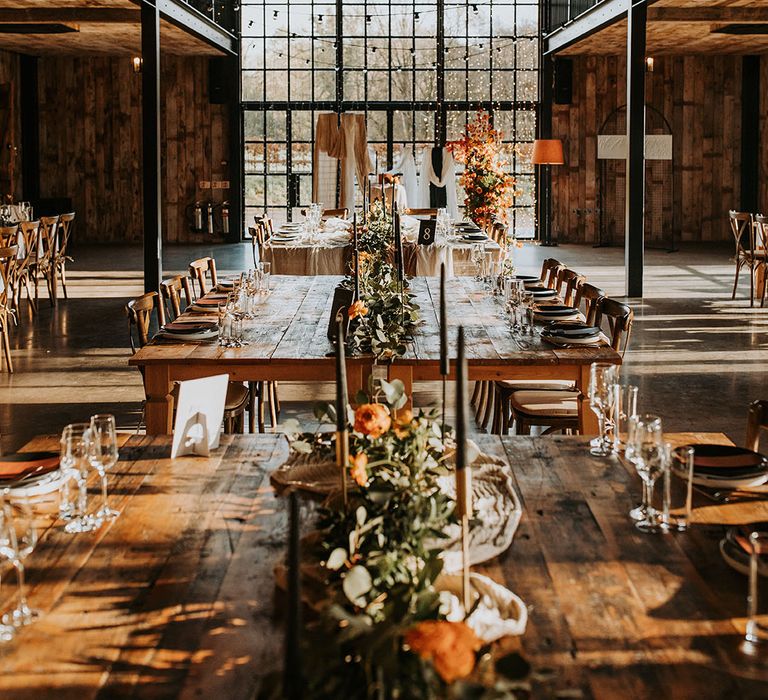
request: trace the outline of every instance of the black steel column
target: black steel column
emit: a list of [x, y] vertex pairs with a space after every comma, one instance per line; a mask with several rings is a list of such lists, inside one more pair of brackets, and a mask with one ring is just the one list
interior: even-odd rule
[[40, 161], [39, 138], [39, 106], [38, 83], [38, 57], [25, 54], [21, 54], [19, 58], [20, 62], [20, 87], [21, 133], [22, 189], [24, 201], [37, 201], [40, 196]]
[[144, 2], [141, 6], [142, 79], [142, 128], [143, 196], [144, 258], [144, 284], [145, 292], [158, 291], [162, 273], [161, 175], [160, 128], [160, 25], [159, 12], [156, 6]]
[[[538, 239], [542, 245], [547, 246], [557, 245], [552, 236], [552, 224], [551, 220], [552, 206], [552, 184], [551, 165], [537, 165], [535, 169], [535, 183], [537, 208], [536, 217], [538, 226], [537, 233]], [[539, 91], [540, 99], [538, 107], [537, 134], [537, 139], [552, 139], [552, 127], [554, 72], [554, 58], [540, 53]]]
[[742, 103], [741, 126], [741, 190], [740, 207], [741, 211], [755, 213], [760, 210], [758, 198], [760, 139], [760, 56], [750, 55], [742, 58]]
[[627, 59], [627, 129], [628, 151], [626, 169], [625, 258], [626, 295], [630, 297], [643, 297], [644, 237], [645, 159], [645, 91], [647, 6], [645, 0], [631, 0], [628, 15]]
[[232, 243], [236, 243], [242, 240], [243, 232], [244, 213], [243, 182], [244, 160], [243, 114], [240, 103], [241, 84], [240, 55], [228, 58], [229, 85], [230, 89], [228, 106], [229, 112], [229, 160], [230, 200], [229, 225], [230, 229], [226, 241]]
[[447, 139], [447, 111], [445, 105], [445, 24], [444, 20], [445, 6], [445, 0], [437, 0], [436, 7], [437, 12], [436, 19], [437, 23], [436, 30], [436, 60], [435, 64], [436, 76], [436, 96], [437, 104], [435, 128], [435, 146], [444, 146]]

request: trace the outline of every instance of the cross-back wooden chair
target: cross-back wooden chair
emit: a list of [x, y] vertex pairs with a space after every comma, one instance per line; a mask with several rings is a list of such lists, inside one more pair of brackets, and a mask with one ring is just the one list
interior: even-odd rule
[[18, 239], [19, 227], [17, 223], [9, 226], [0, 226], [0, 247], [6, 247], [17, 244]]
[[735, 244], [735, 275], [732, 299], [735, 299], [740, 273], [744, 266], [748, 268], [750, 275], [750, 306], [754, 306], [754, 290], [755, 272], [761, 265], [765, 265], [766, 253], [755, 250], [755, 222], [752, 213], [729, 210], [729, 221]]
[[752, 403], [749, 408], [746, 435], [746, 448], [755, 451], [759, 451], [761, 432], [764, 431], [768, 432], [768, 400], [757, 400]]
[[568, 268], [562, 267], [558, 272], [556, 279], [556, 284], [555, 289], [563, 301], [563, 304], [570, 306], [574, 303], [577, 291], [580, 286], [586, 282], [586, 276]]
[[252, 247], [252, 256], [254, 267], [255, 269], [257, 267], [259, 260], [261, 256], [261, 251], [258, 238], [257, 228], [255, 227], [248, 227], [248, 231], [250, 236], [250, 240]]
[[562, 263], [553, 258], [543, 260], [541, 274], [541, 280], [543, 284], [549, 288], [554, 289], [557, 282], [557, 276], [560, 269], [564, 267]]
[[[511, 408], [511, 398], [513, 393], [517, 391], [575, 391], [575, 382], [566, 380], [542, 380], [500, 380], [495, 382], [495, 387], [492, 432], [499, 434], [507, 434], [510, 428], [512, 415]], [[596, 325], [598, 303], [606, 296], [603, 290], [582, 280], [574, 286], [572, 305], [580, 310], [586, 322], [591, 325]]]
[[[195, 290], [199, 297], [204, 296], [212, 288], [216, 286], [218, 282], [215, 259], [211, 257], [205, 257], [192, 261], [189, 265], [189, 275], [193, 281], [197, 283], [197, 289]], [[207, 279], [210, 275], [210, 287]]]
[[496, 222], [491, 226], [490, 238], [504, 249], [506, 246], [506, 226], [500, 222]]
[[[150, 292], [128, 302], [125, 308], [129, 323], [129, 335], [132, 351], [136, 352], [138, 348], [143, 347], [149, 342], [153, 321], [156, 320], [159, 328], [165, 324], [165, 312], [161, 296], [156, 292]], [[237, 430], [244, 433], [244, 414], [250, 398], [249, 390], [242, 383], [234, 382], [229, 382], [225, 401], [224, 418], [225, 432], [231, 433]], [[178, 383], [175, 383], [172, 392], [174, 406], [178, 396]], [[134, 341], [134, 331], [138, 340]], [[144, 374], [142, 370], [142, 379]]]
[[349, 215], [349, 211], [347, 207], [342, 208], [324, 209], [321, 216], [323, 219], [332, 218], [336, 218], [347, 219]]
[[51, 307], [56, 304], [56, 289], [55, 276], [56, 268], [54, 262], [56, 251], [58, 216], [40, 217], [38, 240], [35, 247], [35, 255], [30, 266], [34, 274], [35, 292], [35, 300], [37, 304], [39, 297], [39, 280], [41, 276], [46, 280]]
[[[576, 389], [565, 391], [518, 391], [513, 393], [509, 400], [517, 434], [529, 434], [532, 426], [545, 427], [544, 435], [560, 430], [574, 431], [578, 430], [578, 405], [580, 394]], [[599, 301], [595, 326], [607, 322], [610, 331], [609, 341], [611, 346], [622, 355], [626, 352], [630, 337], [633, 318], [633, 311], [629, 306], [616, 300], [604, 297]]]
[[14, 313], [9, 301], [13, 296], [13, 290], [11, 286], [13, 281], [17, 262], [18, 245], [0, 247], [0, 334], [2, 338], [3, 353], [8, 372], [13, 374], [13, 368], [9, 337], [10, 329], [9, 318], [14, 318]]
[[755, 272], [763, 272], [757, 276], [761, 281], [761, 290], [756, 290], [760, 297], [761, 303], [761, 307], [764, 307], [766, 294], [766, 290], [768, 279], [768, 217], [761, 215], [756, 215], [754, 219], [754, 226], [753, 255]]
[[186, 275], [177, 275], [160, 283], [160, 291], [166, 307], [167, 314], [169, 319], [173, 320], [179, 316], [182, 312], [181, 304], [183, 294], [185, 307], [191, 304], [193, 300], [190, 278]]
[[574, 301], [574, 305], [581, 311], [587, 324], [591, 325], [595, 325], [597, 316], [599, 302], [606, 296], [603, 290], [584, 281], [576, 290]]
[[34, 273], [33, 265], [37, 256], [37, 247], [39, 243], [40, 227], [40, 221], [24, 221], [19, 224], [20, 232], [24, 246], [23, 254], [18, 259], [16, 276], [17, 280], [17, 291], [16, 308], [20, 307], [22, 286], [26, 291], [28, 303], [33, 315], [37, 314], [37, 304], [31, 293], [30, 278]]
[[65, 300], [68, 298], [66, 283], [66, 262], [73, 262], [73, 258], [67, 254], [74, 220], [76, 216], [74, 212], [70, 212], [59, 215], [59, 223], [57, 229], [58, 238], [53, 257], [53, 264], [58, 277], [60, 279]]
[[406, 208], [403, 212], [404, 215], [417, 216], [425, 216], [436, 217], [438, 213], [438, 208]]

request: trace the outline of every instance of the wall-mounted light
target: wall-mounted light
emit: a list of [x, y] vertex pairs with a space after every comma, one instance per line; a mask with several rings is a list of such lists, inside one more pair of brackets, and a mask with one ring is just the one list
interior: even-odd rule
[[134, 73], [138, 74], [142, 72], [143, 62], [143, 58], [139, 56], [133, 56], [131, 60], [133, 71]]
[[647, 57], [646, 60], [646, 69], [648, 73], [653, 73], [654, 71], [654, 58], [652, 57]]

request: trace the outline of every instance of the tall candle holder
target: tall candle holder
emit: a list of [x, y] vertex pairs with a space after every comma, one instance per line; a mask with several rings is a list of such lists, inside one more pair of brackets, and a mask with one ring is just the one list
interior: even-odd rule
[[472, 512], [471, 467], [467, 463], [467, 453], [466, 444], [468, 428], [467, 381], [467, 363], [465, 353], [465, 345], [464, 328], [460, 325], [458, 332], [456, 407], [456, 512], [461, 521], [462, 581], [462, 597], [465, 616], [469, 614], [471, 607], [470, 584], [469, 531], [469, 522]]
[[343, 503], [346, 512], [348, 506], [347, 479], [347, 470], [349, 462], [349, 435], [347, 417], [347, 386], [345, 344], [345, 326], [342, 314], [346, 313], [346, 309], [342, 308], [337, 316], [338, 322], [338, 332], [336, 344], [336, 412], [337, 416], [336, 449], [337, 465], [339, 469]]

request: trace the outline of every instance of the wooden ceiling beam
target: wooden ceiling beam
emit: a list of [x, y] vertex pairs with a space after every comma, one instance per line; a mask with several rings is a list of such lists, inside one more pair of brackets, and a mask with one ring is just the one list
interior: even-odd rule
[[59, 8], [40, 8], [24, 9], [0, 8], [0, 23], [64, 23], [68, 22], [85, 23], [91, 22], [103, 24], [112, 23], [122, 24], [133, 23], [139, 24], [140, 18], [140, 9], [122, 8], [77, 8], [73, 7]]
[[737, 23], [768, 22], [768, 6], [752, 7], [700, 7], [696, 8], [682, 7], [657, 7], [651, 6], [648, 10], [648, 20], [652, 22], [710, 23], [727, 23], [732, 22]]

